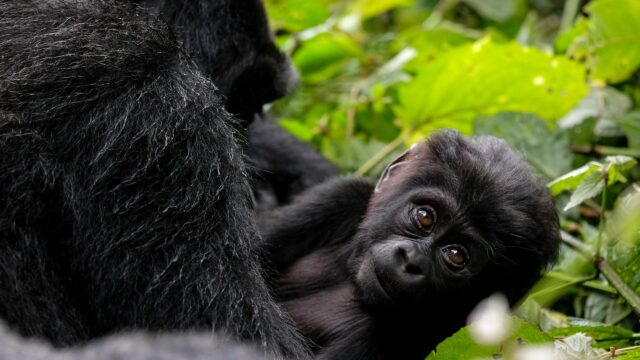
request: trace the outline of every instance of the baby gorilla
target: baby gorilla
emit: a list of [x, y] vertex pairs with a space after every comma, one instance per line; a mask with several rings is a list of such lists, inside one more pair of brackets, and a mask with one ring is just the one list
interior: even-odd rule
[[441, 341], [463, 325], [470, 310], [482, 299], [495, 292], [503, 292], [513, 304], [539, 278], [543, 269], [556, 258], [559, 245], [559, 227], [556, 211], [546, 187], [532, 175], [523, 159], [502, 141], [492, 137], [466, 138], [452, 132], [437, 133], [427, 141], [413, 147], [390, 164], [376, 185], [362, 179], [340, 178], [311, 189], [299, 197], [290, 205], [261, 216], [260, 223], [268, 259], [275, 268], [274, 292], [301, 332], [306, 336], [320, 359], [422, 359]]

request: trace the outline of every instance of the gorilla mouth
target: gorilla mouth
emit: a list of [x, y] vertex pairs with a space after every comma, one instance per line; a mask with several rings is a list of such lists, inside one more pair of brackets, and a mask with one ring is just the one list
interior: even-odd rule
[[395, 297], [395, 289], [380, 275], [378, 271], [374, 267], [373, 271], [375, 275], [375, 279], [377, 284], [378, 291], [385, 297], [385, 300], [387, 300], [392, 303]]

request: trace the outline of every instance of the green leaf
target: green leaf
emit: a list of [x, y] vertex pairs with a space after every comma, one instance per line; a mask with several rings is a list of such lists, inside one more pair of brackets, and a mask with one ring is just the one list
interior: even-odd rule
[[353, 10], [359, 14], [362, 19], [364, 19], [375, 16], [395, 8], [407, 6], [413, 4], [413, 0], [359, 0], [353, 5]]
[[590, 118], [594, 118], [600, 121], [611, 122], [613, 118], [621, 116], [631, 109], [633, 103], [630, 97], [626, 94], [612, 87], [592, 87], [588, 95], [580, 101], [580, 103], [560, 120], [559, 124], [564, 127], [570, 127], [575, 126]]
[[514, 316], [512, 318], [515, 330], [511, 337], [503, 345], [495, 346], [490, 346], [480, 345], [475, 342], [470, 335], [468, 326], [461, 329], [453, 335], [439, 344], [436, 348], [425, 360], [467, 360], [477, 358], [497, 358], [494, 356], [501, 356], [503, 348], [511, 348], [528, 344], [540, 344], [547, 343], [552, 341], [551, 337], [542, 332], [534, 325]]
[[600, 171], [594, 171], [585, 176], [574, 193], [572, 195], [568, 204], [564, 208], [564, 212], [580, 204], [586, 200], [594, 197], [600, 194], [604, 188], [605, 185], [602, 172]]
[[399, 85], [399, 103], [395, 110], [403, 127], [409, 130], [414, 130], [437, 121], [447, 121], [461, 118], [471, 120], [477, 115], [490, 114], [502, 111], [515, 111], [532, 113], [548, 120], [557, 119], [566, 113], [586, 95], [588, 89], [584, 81], [585, 73], [584, 67], [561, 56], [553, 56], [536, 49], [522, 46], [516, 43], [500, 44], [492, 43], [488, 38], [470, 45], [461, 46], [446, 52], [433, 61], [424, 64], [413, 81], [407, 84]]
[[315, 83], [325, 81], [338, 72], [343, 68], [345, 61], [359, 57], [362, 53], [361, 48], [351, 38], [344, 34], [337, 32], [332, 32], [319, 35], [305, 42], [302, 46], [295, 54], [293, 58], [293, 62], [300, 71], [305, 82], [310, 83]]
[[630, 330], [616, 326], [609, 326], [603, 325], [601, 326], [572, 326], [564, 328], [555, 328], [548, 331], [548, 334], [554, 337], [564, 337], [576, 334], [577, 333], [583, 333], [593, 339], [595, 347], [603, 348], [607, 348], [614, 346], [618, 348], [634, 345], [634, 332]]
[[462, 1], [477, 11], [481, 15], [486, 18], [496, 21], [505, 21], [511, 18], [516, 14], [518, 9], [522, 2], [521, 0], [462, 0]]
[[614, 359], [621, 360], [640, 360], [640, 349], [631, 349], [633, 350], [623, 352], [622, 355], [616, 356], [616, 358]]
[[633, 112], [614, 118], [614, 121], [619, 125], [620, 125], [625, 133], [629, 142], [630, 147], [640, 149], [640, 112]]
[[311, 141], [313, 137], [313, 133], [311, 129], [303, 123], [299, 121], [291, 119], [279, 119], [278, 122], [282, 127], [295, 136], [300, 139], [307, 142]]
[[587, 39], [590, 53], [588, 64], [591, 69], [591, 77], [611, 83], [618, 83], [630, 77], [640, 66], [640, 0], [597, 0], [588, 5], [587, 10], [590, 16], [588, 27]]
[[327, 6], [320, 1], [298, 0], [268, 0], [264, 2], [271, 22], [272, 29], [285, 29], [291, 32], [299, 32], [305, 29], [313, 27], [323, 23], [329, 18], [330, 12]]
[[577, 189], [582, 181], [586, 178], [585, 177], [596, 171], [602, 170], [602, 165], [596, 162], [591, 162], [566, 174], [556, 179], [549, 184], [550, 191], [554, 197], [565, 191], [572, 191]]
[[616, 270], [623, 280], [636, 294], [640, 294], [640, 191], [637, 191], [633, 194], [618, 200], [616, 206], [607, 221], [606, 233], [609, 240], [608, 245], [607, 259], [614, 270]]
[[474, 135], [494, 135], [504, 139], [511, 146], [522, 152], [530, 165], [540, 174], [547, 178], [552, 179], [570, 170], [572, 162], [573, 155], [569, 149], [569, 140], [566, 132], [556, 131], [552, 133], [549, 129], [548, 124], [536, 116], [529, 114], [507, 112], [489, 116], [483, 116], [476, 119], [474, 123]]
[[605, 158], [606, 167], [608, 172], [608, 186], [618, 182], [624, 183], [628, 181], [622, 173], [631, 169], [637, 164], [636, 160], [632, 158], [627, 156], [618, 155], [616, 156], [609, 156]]

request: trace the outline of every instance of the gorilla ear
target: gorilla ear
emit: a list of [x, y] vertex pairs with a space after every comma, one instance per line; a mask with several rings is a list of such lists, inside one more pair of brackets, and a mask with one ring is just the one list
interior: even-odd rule
[[377, 183], [375, 188], [375, 192], [379, 192], [384, 185], [393, 175], [396, 171], [416, 157], [417, 150], [418, 144], [413, 144], [409, 149], [395, 159], [385, 168], [380, 177]]

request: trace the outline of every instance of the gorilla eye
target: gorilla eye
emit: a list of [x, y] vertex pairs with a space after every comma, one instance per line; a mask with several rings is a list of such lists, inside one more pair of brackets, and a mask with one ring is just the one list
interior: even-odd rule
[[415, 219], [419, 227], [426, 230], [430, 230], [436, 222], [436, 214], [434, 209], [427, 206], [426, 206], [415, 209]]
[[468, 255], [466, 251], [462, 246], [456, 245], [451, 245], [441, 249], [444, 258], [447, 264], [451, 267], [458, 270], [463, 268], [467, 264], [468, 260]]

